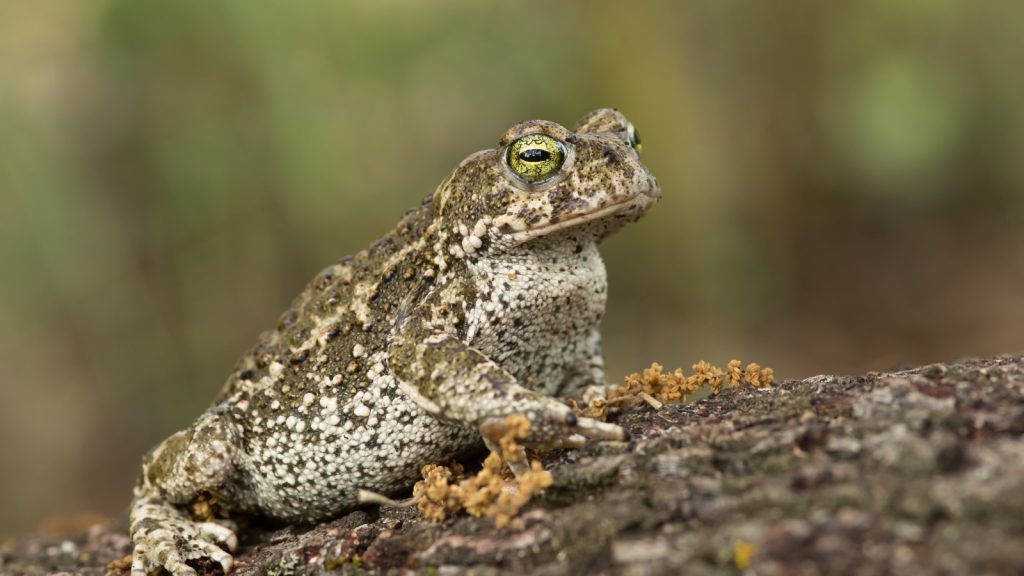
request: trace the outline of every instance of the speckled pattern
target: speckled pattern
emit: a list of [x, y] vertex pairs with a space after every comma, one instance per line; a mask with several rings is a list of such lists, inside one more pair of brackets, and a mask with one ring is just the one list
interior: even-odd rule
[[[596, 243], [648, 210], [661, 194], [655, 180], [639, 160], [637, 134], [624, 115], [606, 108], [584, 116], [573, 131], [547, 121], [528, 121], [512, 127], [500, 140], [498, 148], [471, 154], [420, 206], [408, 212], [392, 232], [363, 251], [324, 269], [239, 364], [209, 410], [187, 429], [167, 439], [145, 457], [131, 512], [134, 575], [147, 574], [163, 568], [178, 576], [195, 573], [186, 562], [207, 557], [230, 571], [236, 539], [230, 521], [190, 518], [189, 507], [198, 500], [212, 502], [219, 517], [248, 512], [289, 521], [311, 522], [334, 516], [356, 505], [359, 488], [392, 495], [410, 487], [423, 463], [446, 461], [491, 440], [487, 432], [511, 414], [523, 414], [531, 423], [530, 446], [579, 446], [588, 440], [623, 439], [620, 427], [577, 417], [557, 397], [578, 396], [585, 388], [604, 385], [598, 328], [605, 306], [608, 283]], [[540, 134], [556, 139], [564, 151], [550, 176], [526, 179], [511, 169], [507, 150], [520, 139]]]

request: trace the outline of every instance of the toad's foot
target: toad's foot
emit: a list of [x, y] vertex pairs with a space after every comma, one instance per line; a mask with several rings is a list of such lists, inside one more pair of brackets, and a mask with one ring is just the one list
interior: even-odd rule
[[225, 574], [229, 573], [233, 564], [232, 556], [221, 547], [233, 551], [238, 543], [233, 531], [221, 524], [210, 522], [193, 522], [174, 506], [154, 498], [140, 497], [133, 504], [131, 514], [131, 530], [134, 547], [131, 576], [145, 576], [161, 569], [165, 569], [175, 576], [194, 576], [197, 572], [186, 562], [207, 558], [220, 565]]
[[562, 403], [548, 398], [541, 397], [533, 409], [520, 413], [530, 425], [530, 434], [523, 438], [524, 444], [514, 444], [511, 448], [512, 452], [508, 453], [509, 446], [502, 446], [501, 439], [509, 433], [507, 418], [492, 417], [485, 420], [480, 426], [481, 435], [489, 450], [500, 455], [507, 463], [518, 479], [531, 470], [525, 452], [526, 447], [544, 451], [561, 448], [580, 448], [590, 441], [626, 441], [630, 437], [626, 430], [616, 425], [578, 416]]
[[[579, 416], [567, 406], [556, 400], [538, 396], [536, 403], [528, 409], [515, 413], [523, 416], [530, 424], [530, 433], [525, 442], [531, 449], [548, 450], [558, 448], [580, 448], [589, 441], [625, 441], [629, 439], [628, 431], [617, 425]], [[506, 432], [507, 424], [504, 415], [499, 417], [489, 417], [480, 424], [480, 431], [485, 440], [497, 441]]]

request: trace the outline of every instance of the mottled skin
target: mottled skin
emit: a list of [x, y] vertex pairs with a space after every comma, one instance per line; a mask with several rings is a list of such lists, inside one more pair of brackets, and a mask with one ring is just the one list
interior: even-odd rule
[[[557, 397], [578, 396], [586, 387], [604, 385], [597, 327], [606, 306], [606, 273], [596, 246], [602, 238], [641, 216], [661, 195], [655, 180], [640, 162], [634, 128], [619, 112], [602, 108], [582, 118], [573, 132], [548, 121], [527, 121], [508, 130], [496, 148], [471, 155], [418, 207], [409, 211], [392, 232], [363, 251], [323, 270], [241, 361], [210, 408], [187, 429], [167, 439], [145, 457], [131, 512], [134, 576], [165, 569], [177, 575], [195, 573], [185, 562], [208, 556], [229, 571], [236, 540], [229, 523], [191, 518], [189, 509], [197, 501], [213, 501], [218, 514], [249, 513], [298, 522], [321, 521], [356, 506], [359, 488], [392, 495], [409, 489], [423, 464], [447, 461], [492, 440], [495, 427], [511, 414], [523, 414], [531, 424], [530, 446], [578, 446], [588, 439], [623, 439], [620, 427], [577, 417]], [[523, 136], [539, 134], [555, 138], [564, 151], [564, 161], [550, 177], [532, 183], [518, 176], [507, 157], [509, 146]]]

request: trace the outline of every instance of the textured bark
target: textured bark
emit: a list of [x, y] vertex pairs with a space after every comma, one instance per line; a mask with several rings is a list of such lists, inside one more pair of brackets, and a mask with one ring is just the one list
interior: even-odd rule
[[[549, 454], [544, 461], [556, 483], [508, 526], [497, 530], [492, 519], [460, 516], [438, 525], [425, 522], [414, 509], [368, 508], [316, 527], [249, 527], [237, 556], [236, 574], [353, 573], [413, 570], [441, 574], [541, 573], [722, 574], [749, 568], [759, 574], [883, 573], [1024, 574], [1024, 359], [1019, 355], [854, 377], [822, 376], [784, 383], [768, 390], [736, 389], [690, 404], [667, 406], [656, 412], [648, 406], [632, 407], [610, 417], [633, 433], [633, 441]], [[27, 537], [4, 545], [0, 553], [0, 574], [107, 573], [107, 563], [130, 553], [123, 520], [64, 537], [47, 535]], [[124, 565], [110, 572], [127, 574]]]

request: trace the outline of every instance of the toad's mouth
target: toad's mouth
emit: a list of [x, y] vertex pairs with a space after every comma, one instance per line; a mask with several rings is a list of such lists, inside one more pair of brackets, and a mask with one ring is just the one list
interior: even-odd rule
[[601, 220], [619, 213], [621, 217], [626, 218], [632, 215], [634, 220], [644, 214], [648, 208], [654, 204], [660, 196], [656, 187], [652, 190], [639, 193], [625, 200], [614, 203], [555, 222], [551, 222], [537, 227], [511, 233], [507, 236], [514, 242], [519, 244], [566, 229], [576, 227], [591, 222]]

